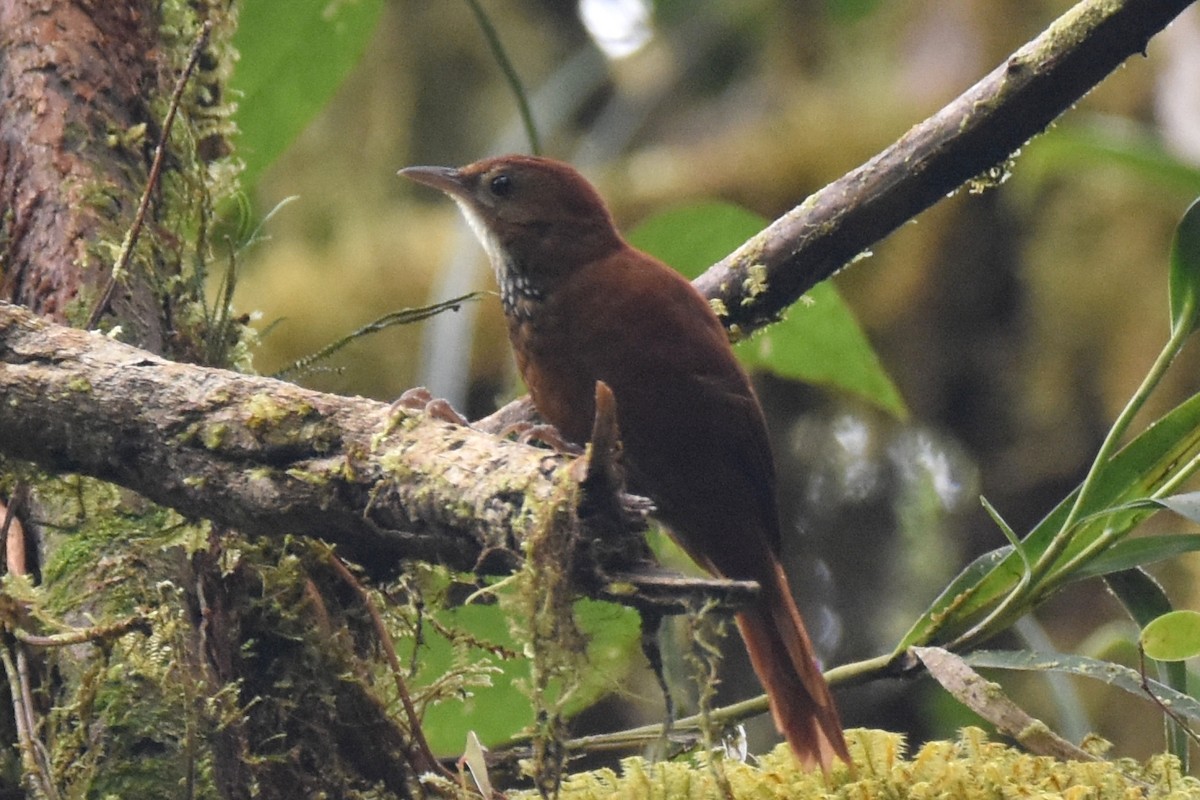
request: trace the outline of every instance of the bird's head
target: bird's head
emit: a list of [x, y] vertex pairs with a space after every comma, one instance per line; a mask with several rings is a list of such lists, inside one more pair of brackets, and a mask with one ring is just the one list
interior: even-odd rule
[[460, 168], [412, 166], [399, 171], [402, 176], [445, 192], [457, 202], [490, 258], [504, 295], [506, 291], [539, 293], [547, 290], [556, 280], [603, 257], [623, 245], [600, 194], [575, 170], [562, 162], [538, 157], [512, 155], [482, 160]]

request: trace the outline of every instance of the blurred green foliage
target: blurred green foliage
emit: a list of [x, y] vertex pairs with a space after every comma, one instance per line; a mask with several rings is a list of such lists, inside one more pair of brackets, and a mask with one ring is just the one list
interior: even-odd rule
[[244, 190], [252, 191], [262, 170], [273, 163], [302, 130], [328, 104], [331, 96], [343, 83], [348, 73], [357, 65], [377, 25], [384, 0], [289, 0], [285, 3], [253, 0], [241, 4], [234, 44], [241, 56], [229, 85], [238, 105], [235, 118], [240, 134], [237, 141], [237, 155], [246, 164], [242, 179]]
[[[468, 691], [427, 706], [423, 717], [426, 736], [435, 753], [448, 756], [463, 752], [469, 731], [474, 731], [486, 746], [502, 743], [534, 724], [527, 688], [530, 677], [530, 662], [522, 656], [523, 642], [515, 640], [510, 632], [509, 610], [500, 604], [482, 605], [475, 604], [430, 611], [438, 626], [428, 625], [413, 661], [419, 665], [413, 689], [418, 691], [455, 673], [468, 673], [480, 676], [480, 681]], [[590, 666], [568, 707], [571, 714], [587, 707], [604, 695], [619, 691], [632, 659], [637, 658], [640, 621], [635, 611], [611, 604], [581, 599], [575, 606], [576, 619], [590, 639], [586, 658]], [[397, 643], [402, 659], [412, 659], [415, 640], [409, 637]], [[453, 640], [443, 633], [455, 631]]]

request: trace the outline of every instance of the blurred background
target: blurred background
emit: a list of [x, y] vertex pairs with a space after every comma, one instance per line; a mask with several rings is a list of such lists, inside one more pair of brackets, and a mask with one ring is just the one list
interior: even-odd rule
[[[977, 500], [982, 493], [1021, 534], [1079, 482], [1103, 436], [1168, 337], [1166, 262], [1173, 226], [1200, 189], [1200, 14], [1193, 8], [1020, 154], [1006, 183], [980, 194], [957, 193], [873, 248], [873, 255], [834, 278], [911, 412], [905, 420], [842, 392], [760, 373], [756, 379], [769, 417], [781, 478], [789, 568], [820, 652], [829, 666], [885, 653], [968, 559], [1006, 543]], [[872, 156], [983, 76], [1072, 4], [1037, 0], [479, 0], [531, 100], [544, 154], [571, 161], [596, 183], [624, 229], [676, 204], [716, 198], [772, 219]], [[299, 116], [278, 156], [247, 129], [238, 154], [247, 160], [251, 215], [259, 220], [289, 196], [244, 261], [235, 301], [240, 311], [261, 312], [256, 367], [269, 374], [390, 311], [493, 287], [489, 269], [450, 201], [394, 176], [399, 167], [415, 164], [460, 165], [485, 156], [529, 149], [511, 89], [469, 2], [345, 1], [325, 4], [312, 37], [344, 35], [339, 26], [370, 25], [361, 53], [314, 117]], [[421, 383], [474, 418], [519, 394], [498, 303], [492, 296], [421, 326], [397, 327], [355, 342], [301, 382], [318, 388], [388, 400]], [[1075, 740], [1089, 730], [1116, 741], [1120, 754], [1143, 757], [1162, 748], [1161, 717], [1150, 705], [1095, 684], [1077, 685], [1078, 704], [1043, 680], [1003, 678], [1033, 713]], [[1135, 629], [1097, 581], [1067, 588], [1001, 646], [1048, 648], [1136, 663]], [[839, 691], [846, 723], [907, 731], [916, 738], [950, 735], [969, 718], [928, 679]], [[592, 717], [603, 728], [657, 718], [654, 684], [642, 671]], [[1192, 348], [1177, 362], [1141, 419], [1142, 425], [1197, 391], [1199, 356]], [[1197, 607], [1194, 558], [1179, 558], [1157, 570], [1178, 607]], [[731, 646], [723, 700], [757, 691]], [[242, 41], [243, 106], [271, 90], [249, 87], [255, 41]], [[318, 59], [301, 50], [280, 56], [285, 68]], [[250, 38], [258, 4], [248, 1], [241, 15]], [[755, 724], [751, 735], [770, 737], [769, 724]]]

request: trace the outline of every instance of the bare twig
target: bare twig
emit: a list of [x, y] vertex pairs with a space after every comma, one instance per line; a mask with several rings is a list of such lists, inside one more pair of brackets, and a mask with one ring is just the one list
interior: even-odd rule
[[19, 748], [25, 780], [36, 796], [47, 797], [56, 796], [47, 776], [42, 772], [34, 745], [31, 716], [25, 703], [17, 667], [7, 642], [0, 646], [0, 661], [8, 681]]
[[531, 154], [539, 154], [541, 150], [538, 132], [529, 103], [527, 93], [515, 68], [509, 59], [497, 32], [490, 19], [477, 0], [467, 0], [468, 5], [475, 16], [493, 55], [501, 69], [513, 93], [518, 106], [518, 110], [530, 144]]
[[465, 302], [474, 302], [485, 294], [482, 292], [473, 292], [418, 308], [407, 308], [388, 313], [310, 354], [299, 359], [273, 374], [275, 378], [286, 378], [290, 376], [294, 379], [310, 371], [315, 364], [330, 357], [357, 339], [383, 330], [394, 325], [412, 324], [447, 311], [457, 311]]
[[[14, 714], [17, 718], [17, 732], [27, 778], [45, 797], [56, 800], [59, 795], [54, 785], [48, 756], [42, 743], [37, 737], [37, 723], [34, 716], [34, 706], [28, 654], [21, 640], [21, 631], [17, 619], [7, 621], [5, 628], [14, 638], [3, 643], [4, 666], [13, 692]], [[5, 561], [9, 574], [20, 576], [29, 574], [22, 526], [15, 515], [25, 491], [18, 489], [5, 511], [3, 529], [0, 533], [5, 547]], [[15, 674], [11, 656], [15, 652]], [[15, 616], [23, 616], [19, 610]]]
[[1139, 638], [1138, 644], [1139, 664], [1139, 671], [1141, 687], [1145, 693], [1160, 709], [1165, 715], [1173, 721], [1184, 734], [1196, 744], [1200, 746], [1200, 737], [1191, 728], [1183, 718], [1169, 707], [1154, 691], [1150, 684], [1146, 669], [1146, 656], [1143, 644]]
[[56, 634], [44, 635], [34, 634], [14, 626], [11, 632], [16, 640], [27, 645], [45, 648], [66, 647], [91, 642], [99, 642], [118, 638], [134, 630], [149, 632], [149, 624], [145, 615], [137, 614], [115, 622], [86, 628], [78, 628]]
[[453, 773], [446, 769], [434, 755], [424, 735], [420, 719], [406, 686], [394, 643], [376, 604], [358, 579], [337, 556], [331, 554], [327, 562], [339, 576], [359, 597], [371, 618], [375, 632], [394, 679], [398, 695], [408, 719], [409, 734], [416, 749], [418, 758], [412, 766], [417, 773], [434, 772], [450, 780], [454, 779]]

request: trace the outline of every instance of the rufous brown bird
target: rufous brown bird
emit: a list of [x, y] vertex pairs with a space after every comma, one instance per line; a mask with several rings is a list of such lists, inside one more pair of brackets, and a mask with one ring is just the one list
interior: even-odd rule
[[781, 565], [775, 473], [764, 416], [747, 375], [732, 352], [725, 329], [703, 296], [682, 275], [622, 240], [600, 195], [579, 173], [564, 163], [539, 157], [507, 156], [479, 161], [463, 168], [409, 167], [399, 174], [445, 192], [457, 202], [488, 254], [495, 272], [517, 364], [539, 413], [570, 442], [584, 444], [593, 428], [595, 382], [604, 381], [615, 395], [617, 421], [630, 488], [653, 499], [657, 515], [683, 549], [704, 568], [726, 578], [756, 581], [762, 588], [755, 603], [735, 616], [753, 666], [767, 693], [775, 723], [804, 768], [829, 770], [835, 756], [850, 763], [839, 717]]

